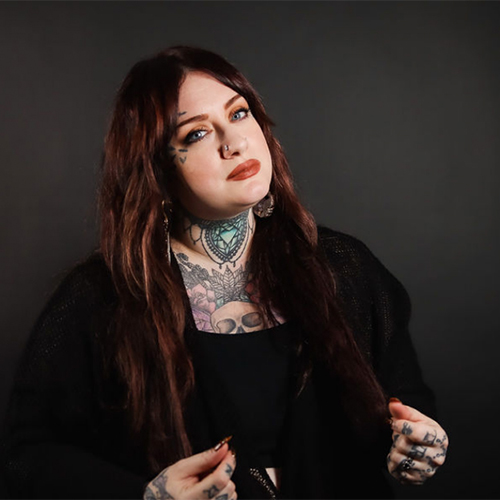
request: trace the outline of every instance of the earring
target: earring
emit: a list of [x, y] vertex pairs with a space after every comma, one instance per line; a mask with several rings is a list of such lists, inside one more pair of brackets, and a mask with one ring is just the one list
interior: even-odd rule
[[166, 251], [168, 262], [171, 265], [171, 254], [170, 233], [170, 221], [168, 211], [171, 215], [171, 209], [167, 208], [167, 202], [164, 200], [162, 200], [163, 221], [165, 234], [166, 244]]
[[275, 207], [275, 203], [273, 195], [269, 191], [266, 196], [253, 207], [253, 211], [255, 215], [261, 218], [265, 218], [271, 216]]

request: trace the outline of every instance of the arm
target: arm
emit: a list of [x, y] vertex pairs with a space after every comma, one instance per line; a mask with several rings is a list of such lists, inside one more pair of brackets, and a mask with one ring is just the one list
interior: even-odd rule
[[344, 299], [351, 313], [350, 318], [358, 343], [371, 363], [380, 382], [388, 397], [401, 399], [405, 404], [397, 401], [389, 403], [389, 410], [392, 416], [392, 448], [385, 450], [389, 472], [402, 483], [421, 484], [435, 473], [438, 467], [444, 463], [448, 446], [448, 437], [440, 425], [434, 420], [436, 414], [434, 394], [424, 381], [416, 352], [408, 329], [411, 313], [410, 299], [404, 287], [362, 242], [346, 235], [334, 234], [330, 237], [336, 241], [335, 246], [342, 257], [337, 259]]
[[344, 309], [347, 322], [351, 326], [358, 345], [372, 366], [381, 384], [389, 397], [396, 397], [430, 415], [435, 416], [435, 406], [433, 393], [424, 381], [416, 352], [409, 331], [409, 324], [411, 313], [410, 299], [404, 287], [370, 250], [365, 244], [352, 236], [320, 227], [319, 232], [321, 242], [338, 285], [338, 295]]
[[111, 305], [110, 281], [103, 271], [103, 264], [93, 262], [78, 267], [66, 277], [41, 314], [31, 334], [18, 369], [4, 426], [2, 442], [2, 465], [10, 494], [17, 497], [52, 498], [141, 498], [147, 479], [125, 467], [119, 450], [114, 449], [113, 433], [119, 437], [119, 431], [105, 424], [106, 418], [100, 404], [100, 361], [96, 338], [105, 331]]

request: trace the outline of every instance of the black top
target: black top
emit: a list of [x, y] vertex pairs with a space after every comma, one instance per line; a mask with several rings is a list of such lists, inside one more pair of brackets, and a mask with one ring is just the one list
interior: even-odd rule
[[[49, 301], [35, 324], [22, 358], [13, 387], [0, 449], [3, 472], [11, 496], [23, 498], [141, 498], [145, 487], [153, 476], [147, 465], [145, 448], [129, 439], [123, 411], [101, 404], [112, 399], [121, 386], [104, 376], [98, 338], [107, 330], [116, 304], [116, 296], [110, 274], [100, 254], [96, 254], [69, 272]], [[410, 303], [404, 287], [380, 262], [362, 242], [350, 236], [324, 228], [319, 228], [320, 240], [336, 278], [339, 298], [347, 321], [350, 325], [360, 348], [372, 365], [377, 376], [388, 395], [393, 396], [435, 418], [432, 393], [424, 382], [408, 330]], [[301, 394], [290, 406], [285, 419], [282, 442], [283, 458], [281, 495], [286, 498], [386, 498], [391, 495], [382, 472], [386, 468], [385, 459], [390, 447], [390, 434], [381, 437], [381, 446], [369, 448], [354, 440], [345, 417], [337, 408], [331, 380], [313, 376]], [[196, 390], [186, 414], [187, 428], [194, 452], [203, 451], [228, 434], [240, 435], [241, 423], [233, 405], [227, 405], [227, 398], [213, 378], [196, 378]], [[239, 498], [267, 498], [275, 496], [262, 467], [253, 467], [257, 460], [251, 443], [243, 439], [238, 442], [238, 464], [233, 475]], [[202, 374], [207, 359], [203, 356], [196, 369]], [[224, 413], [212, 418], [224, 406]]]
[[234, 403], [246, 439], [253, 443], [259, 460], [254, 466], [260, 465], [264, 467], [281, 467], [283, 458], [278, 444], [282, 433], [288, 401], [288, 388], [291, 377], [291, 362], [293, 358], [292, 345], [290, 341], [291, 325], [286, 323], [275, 327], [259, 331], [235, 334], [222, 334], [197, 331], [188, 333], [191, 346], [198, 354], [208, 360], [202, 373], [198, 377], [215, 377], [228, 396], [228, 400]]

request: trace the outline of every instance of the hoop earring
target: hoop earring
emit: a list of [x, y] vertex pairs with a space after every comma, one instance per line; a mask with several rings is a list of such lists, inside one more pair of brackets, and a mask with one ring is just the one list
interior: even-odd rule
[[171, 209], [167, 208], [168, 204], [165, 200], [162, 200], [163, 222], [165, 234], [166, 245], [166, 249], [167, 259], [170, 266], [171, 262], [171, 254], [170, 233], [170, 224], [169, 213], [171, 216]]
[[274, 196], [269, 191], [266, 196], [253, 207], [253, 211], [255, 215], [261, 218], [266, 218], [272, 215], [275, 205]]

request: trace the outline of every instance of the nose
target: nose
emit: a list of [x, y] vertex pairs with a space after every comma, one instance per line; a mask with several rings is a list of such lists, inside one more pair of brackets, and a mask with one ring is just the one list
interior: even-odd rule
[[248, 143], [247, 138], [239, 134], [234, 133], [230, 135], [225, 134], [221, 143], [221, 154], [223, 158], [230, 159], [231, 157], [243, 154], [248, 148]]

